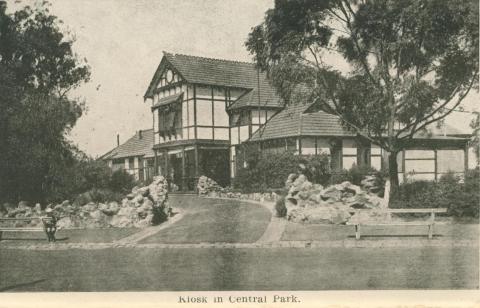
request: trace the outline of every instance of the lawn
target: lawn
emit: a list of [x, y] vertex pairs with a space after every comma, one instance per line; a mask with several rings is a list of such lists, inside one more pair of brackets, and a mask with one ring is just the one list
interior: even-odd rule
[[9, 249], [0, 250], [0, 291], [14, 292], [21, 291], [158, 291], [203, 290], [355, 290], [378, 289], [478, 289], [478, 248], [459, 247], [455, 248], [425, 247], [421, 248], [316, 248], [224, 249], [216, 248], [168, 249], [125, 248], [93, 250], [34, 251]]
[[271, 217], [270, 211], [260, 205], [234, 200], [225, 200], [201, 198], [191, 196], [173, 195], [170, 199], [171, 206], [182, 211], [184, 217], [173, 225], [142, 241], [142, 243], [189, 243], [212, 242], [239, 242], [243, 243], [254, 242], [261, 237], [268, 225]]
[[[307, 224], [288, 222], [283, 234], [281, 240], [286, 241], [295, 241], [299, 240], [304, 241], [308, 241], [312, 240], [321, 241], [344, 240], [348, 238], [354, 238], [355, 233], [354, 226], [344, 225], [331, 225]], [[362, 226], [361, 238], [366, 238], [370, 240], [384, 240], [389, 238], [394, 239], [405, 238], [403, 239], [414, 238], [425, 238], [427, 235], [428, 226], [400, 226]], [[467, 240], [478, 241], [479, 224], [449, 224], [438, 224], [434, 226], [435, 237], [440, 239], [455, 240]]]

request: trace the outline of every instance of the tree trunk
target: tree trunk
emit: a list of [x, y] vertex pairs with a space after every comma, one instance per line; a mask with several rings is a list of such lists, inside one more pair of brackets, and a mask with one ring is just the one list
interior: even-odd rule
[[389, 162], [389, 169], [388, 167], [389, 173], [390, 183], [391, 187], [390, 192], [390, 196], [392, 196], [394, 192], [395, 193], [398, 188], [399, 184], [398, 173], [398, 169], [397, 158], [398, 152], [389, 152], [388, 160]]

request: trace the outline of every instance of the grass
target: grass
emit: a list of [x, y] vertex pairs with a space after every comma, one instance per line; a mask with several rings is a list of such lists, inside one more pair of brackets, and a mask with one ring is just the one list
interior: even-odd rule
[[[106, 243], [114, 241], [130, 235], [138, 231], [138, 228], [107, 228], [105, 229], [81, 229], [67, 230], [61, 229], [57, 231], [56, 236], [58, 242], [63, 243]], [[45, 232], [41, 231], [39, 232], [5, 232], [2, 237], [2, 244], [19, 244], [38, 243], [47, 242]]]
[[189, 196], [176, 195], [171, 197], [170, 202], [171, 206], [182, 211], [184, 215], [183, 218], [171, 226], [142, 241], [142, 243], [189, 243], [212, 242], [254, 242], [261, 237], [268, 225], [271, 217], [271, 212], [262, 206], [234, 200], [224, 200], [200, 198]]
[[[281, 240], [287, 241], [292, 240], [314, 240], [318, 241], [333, 240], [344, 240], [355, 236], [354, 226], [344, 225], [333, 225], [305, 224], [288, 222]], [[370, 239], [376, 239], [380, 240], [388, 238], [407, 238], [426, 237], [428, 230], [428, 226], [361, 226], [361, 236]], [[459, 240], [471, 240], [478, 241], [479, 224], [438, 224], [434, 226], [435, 236], [442, 239]]]
[[12, 292], [31, 291], [155, 291], [232, 290], [354, 290], [383, 289], [478, 289], [478, 248], [459, 247], [455, 248], [426, 247], [422, 248], [314, 248], [310, 249], [282, 248], [258, 249], [137, 249], [127, 248], [92, 250], [31, 251], [10, 249], [0, 250], [0, 291]]

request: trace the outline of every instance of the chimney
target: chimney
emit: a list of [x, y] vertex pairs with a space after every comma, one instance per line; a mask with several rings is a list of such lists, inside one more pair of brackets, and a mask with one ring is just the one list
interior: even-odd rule
[[117, 148], [120, 144], [120, 138], [118, 133], [117, 136]]
[[139, 139], [142, 139], [142, 130], [139, 130]]

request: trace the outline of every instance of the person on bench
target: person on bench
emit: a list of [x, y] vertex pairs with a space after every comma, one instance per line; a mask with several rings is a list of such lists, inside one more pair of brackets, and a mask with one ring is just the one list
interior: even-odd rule
[[56, 222], [57, 224], [57, 219], [52, 209], [48, 207], [45, 211], [46, 213], [46, 217], [43, 221], [44, 226], [47, 237], [49, 242], [54, 242], [56, 241], [55, 234], [57, 229]]

